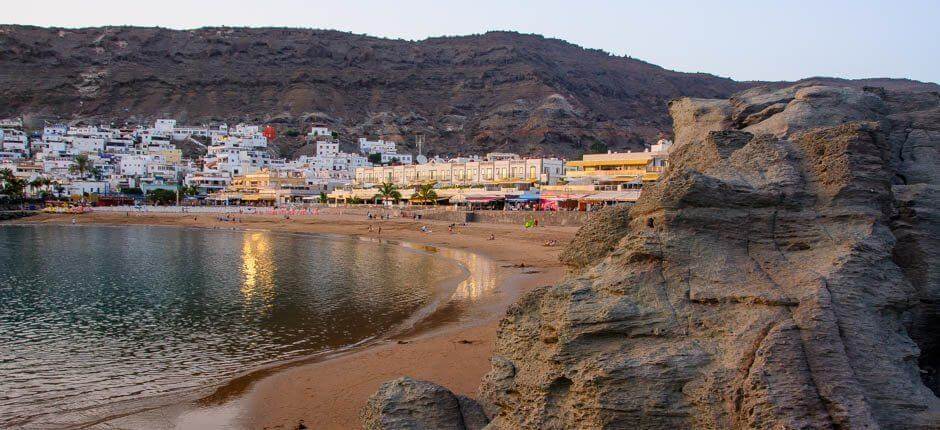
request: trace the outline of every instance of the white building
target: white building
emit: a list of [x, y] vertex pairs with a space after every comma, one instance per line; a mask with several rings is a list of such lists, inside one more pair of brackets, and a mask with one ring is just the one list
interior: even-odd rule
[[413, 160], [411, 155], [409, 154], [385, 153], [381, 153], [381, 164], [394, 164], [398, 163], [407, 165], [412, 164]]
[[157, 119], [154, 125], [153, 130], [159, 133], [164, 135], [168, 135], [172, 133], [176, 127], [177, 120], [172, 119]]
[[75, 180], [65, 184], [65, 194], [68, 195], [103, 194], [108, 194], [111, 190], [110, 183], [107, 181], [79, 180]]
[[13, 129], [0, 129], [0, 157], [12, 159], [24, 159], [30, 157], [29, 137], [22, 131]]
[[316, 153], [317, 157], [333, 157], [339, 155], [339, 143], [334, 141], [316, 141]]
[[9, 118], [5, 119], [0, 119], [0, 128], [17, 128], [21, 129], [23, 126], [23, 122], [21, 118]]
[[371, 141], [366, 138], [359, 138], [358, 140], [360, 152], [364, 154], [368, 154], [379, 153], [384, 154], [386, 153], [393, 154], [397, 153], [397, 147], [395, 142], [391, 141], [386, 141], [381, 139], [376, 141]]
[[201, 194], [209, 194], [215, 192], [222, 191], [232, 183], [232, 177], [225, 173], [220, 173], [194, 172], [186, 175], [183, 183], [188, 186], [193, 186], [197, 188]]
[[103, 137], [83, 135], [73, 135], [64, 137], [67, 143], [67, 154], [73, 155], [77, 155], [85, 153], [95, 153], [104, 152], [105, 146], [107, 139]]
[[148, 165], [155, 162], [155, 160], [161, 158], [158, 156], [138, 154], [139, 155], [124, 155], [120, 157], [119, 166], [119, 174], [127, 176], [139, 176], [146, 175], [148, 171]]
[[319, 137], [332, 137], [332, 133], [330, 129], [326, 127], [318, 126], [313, 126], [310, 131], [307, 135], [309, 139], [315, 139]]
[[260, 126], [256, 125], [241, 124], [237, 124], [235, 129], [233, 135], [237, 136], [248, 137], [262, 134]]

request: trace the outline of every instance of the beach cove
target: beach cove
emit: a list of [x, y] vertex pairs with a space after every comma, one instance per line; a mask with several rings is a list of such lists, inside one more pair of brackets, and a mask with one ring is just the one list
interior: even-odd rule
[[[487, 293], [470, 297], [465, 280], [462, 294], [465, 299], [446, 302], [429, 315], [421, 315], [408, 330], [345, 350], [260, 369], [247, 369], [243, 375], [194, 400], [185, 399], [90, 423], [86, 428], [293, 428], [302, 420], [311, 428], [348, 428], [360, 426], [357, 413], [382, 382], [404, 375], [436, 382], [460, 394], [475, 395], [481, 377], [488, 369], [498, 321], [507, 306], [528, 289], [556, 282], [563, 277], [564, 269], [556, 260], [560, 247], [543, 247], [547, 240], [565, 243], [577, 229], [570, 227], [543, 227], [525, 230], [519, 226], [472, 224], [449, 234], [448, 223], [397, 218], [379, 221], [367, 219], [363, 214], [325, 211], [321, 214], [286, 217], [271, 215], [241, 215], [238, 222], [220, 221], [218, 216], [207, 214], [154, 214], [94, 213], [77, 216], [63, 215], [41, 215], [14, 222], [33, 224], [71, 224], [73, 218], [77, 224], [175, 226], [179, 227], [268, 231], [279, 233], [353, 235], [363, 240], [387, 242], [407, 246], [432, 246], [446, 258], [453, 258], [474, 273], [488, 260], [489, 272], [476, 279], [468, 278], [471, 283], [491, 282]], [[431, 232], [421, 232], [421, 226], [426, 226]], [[473, 291], [482, 291], [477, 284]]]

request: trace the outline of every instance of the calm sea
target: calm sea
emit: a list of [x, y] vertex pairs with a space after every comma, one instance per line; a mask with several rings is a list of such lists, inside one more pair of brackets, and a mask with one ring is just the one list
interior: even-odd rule
[[0, 428], [59, 421], [55, 417], [118, 403], [204, 388], [254, 368], [348, 345], [379, 336], [435, 302], [447, 284], [466, 274], [454, 261], [410, 248], [340, 237], [151, 227], [23, 226], [0, 226]]

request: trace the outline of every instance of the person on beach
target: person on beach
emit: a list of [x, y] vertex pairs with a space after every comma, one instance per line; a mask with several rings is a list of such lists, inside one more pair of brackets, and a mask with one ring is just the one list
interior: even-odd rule
[[382, 231], [382, 229], [380, 225], [377, 230], [377, 234], [379, 234], [380, 235]]
[[495, 234], [491, 233], [489, 236], [490, 237], [486, 240], [495, 240]]

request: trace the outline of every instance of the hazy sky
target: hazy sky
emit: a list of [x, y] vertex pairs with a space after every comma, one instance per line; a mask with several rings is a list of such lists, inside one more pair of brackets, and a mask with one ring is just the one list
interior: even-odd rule
[[859, 1], [758, 1], [601, 1], [552, 1], [475, 0], [463, 1], [311, 1], [289, 0], [243, 1], [109, 0], [3, 0], [1, 23], [78, 27], [109, 25], [157, 26], [184, 29], [206, 26], [281, 26], [333, 29], [386, 37], [417, 40], [435, 36], [475, 34], [491, 30], [511, 30], [560, 38], [585, 47], [601, 49], [619, 55], [627, 55], [671, 69], [689, 72], [702, 71], [741, 80], [793, 80], [810, 76], [867, 77], [902, 77], [940, 83], [940, 0]]

